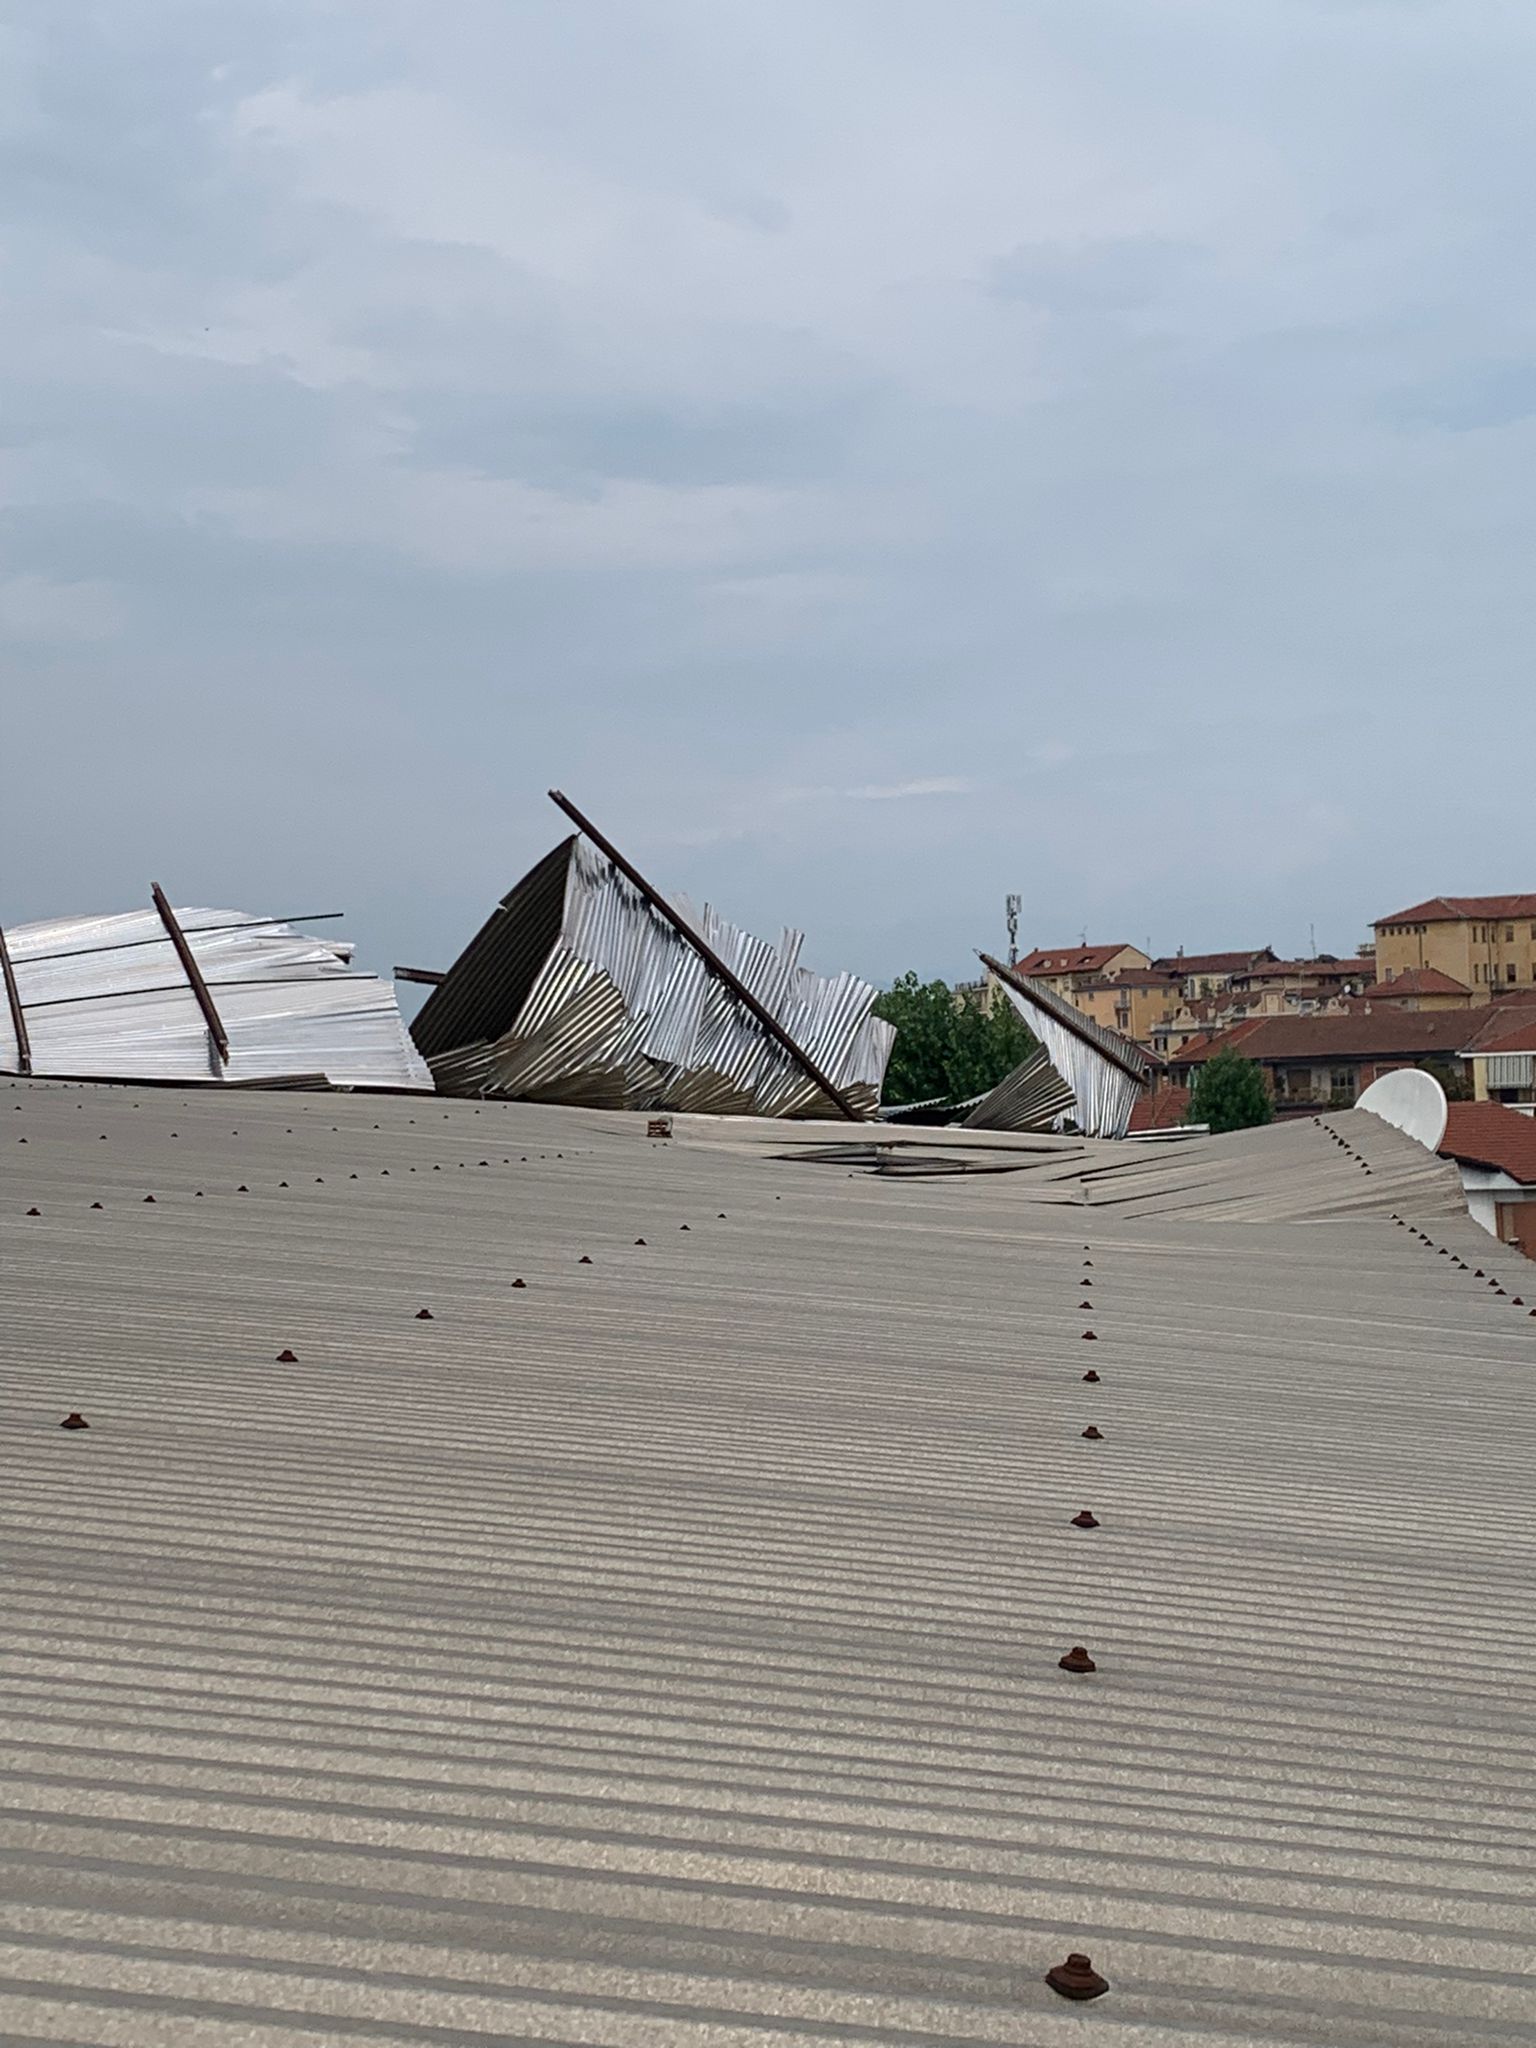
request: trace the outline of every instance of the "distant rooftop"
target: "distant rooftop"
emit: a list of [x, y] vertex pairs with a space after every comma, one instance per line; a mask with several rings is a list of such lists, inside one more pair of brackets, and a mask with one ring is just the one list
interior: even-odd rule
[[1536, 1118], [1495, 1102], [1454, 1102], [1449, 1104], [1446, 1130], [1439, 1147], [1441, 1156], [1502, 1171], [1521, 1184], [1536, 1184]]
[[1473, 919], [1521, 919], [1536, 918], [1536, 893], [1467, 897], [1438, 896], [1375, 920], [1375, 927], [1404, 923], [1456, 922]]

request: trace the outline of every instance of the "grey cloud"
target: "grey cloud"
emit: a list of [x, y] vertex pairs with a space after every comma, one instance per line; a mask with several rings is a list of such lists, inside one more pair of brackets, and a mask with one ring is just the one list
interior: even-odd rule
[[19, 8], [0, 93], [9, 316], [1, 328], [0, 589], [9, 750], [29, 764], [0, 813], [0, 920], [134, 902], [157, 863], [195, 895], [282, 910], [339, 898], [372, 960], [441, 960], [560, 828], [541, 792], [565, 785], [664, 880], [758, 928], [805, 924], [817, 964], [962, 973], [1018, 887], [1036, 940], [1089, 931], [1170, 945], [1354, 943], [1373, 912], [1434, 889], [1520, 887], [1532, 706], [1524, 590], [1531, 493], [1524, 201], [1535, 153], [1524, 98], [1536, 21], [1478, 0], [1416, 7], [958, 5], [705, 9], [671, 0], [382, 9], [354, 0], [117, 0], [108, 8]]

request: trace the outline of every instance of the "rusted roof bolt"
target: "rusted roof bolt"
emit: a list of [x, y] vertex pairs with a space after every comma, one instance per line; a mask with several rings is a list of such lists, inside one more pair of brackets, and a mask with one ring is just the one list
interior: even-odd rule
[[434, 1319], [432, 1312], [427, 1307], [422, 1307], [416, 1313], [416, 1319], [421, 1320], [429, 1320]]
[[294, 1363], [298, 1362], [297, 1356], [290, 1348], [286, 1348], [277, 1355], [275, 1363]]
[[525, 1289], [527, 1282], [520, 1277], [515, 1279], [510, 1283], [512, 1288], [517, 1289]]
[[1082, 1338], [1085, 1341], [1097, 1341], [1095, 1332], [1092, 1329], [1083, 1331]]
[[1102, 1440], [1104, 1433], [1095, 1425], [1090, 1424], [1082, 1433], [1082, 1437], [1087, 1440], [1094, 1441]]
[[1084, 1381], [1088, 1383], [1100, 1383], [1100, 1376], [1096, 1370], [1091, 1369], [1082, 1376]]
[[1084, 1529], [1096, 1528], [1100, 1525], [1096, 1517], [1089, 1511], [1085, 1509], [1072, 1518], [1072, 1526]]
[[1085, 1647], [1079, 1645], [1073, 1647], [1058, 1660], [1058, 1666], [1063, 1670], [1076, 1673], [1092, 1673], [1098, 1668]]
[[1062, 1997], [1076, 2001], [1086, 2001], [1103, 1995], [1109, 1988], [1108, 1982], [1093, 1969], [1090, 1957], [1075, 1951], [1067, 1957], [1064, 1963], [1054, 1967], [1046, 1973], [1045, 1982]]
[[86, 1429], [90, 1426], [83, 1416], [77, 1411], [71, 1411], [61, 1422], [60, 1427], [67, 1430], [79, 1430]]
[[577, 1263], [587, 1264], [589, 1265], [593, 1263], [589, 1255], [582, 1254]]

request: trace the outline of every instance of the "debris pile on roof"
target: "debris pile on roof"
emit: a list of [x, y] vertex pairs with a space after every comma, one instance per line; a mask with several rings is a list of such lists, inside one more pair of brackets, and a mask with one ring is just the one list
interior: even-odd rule
[[314, 1084], [431, 1089], [431, 1075], [412, 1045], [397, 1006], [393, 984], [353, 967], [350, 942], [312, 938], [284, 921], [210, 908], [172, 909], [156, 891], [156, 908], [113, 915], [42, 921], [5, 928], [6, 999], [0, 1003], [0, 1071], [55, 1077], [246, 1083], [305, 1080]]
[[442, 1092], [612, 1108], [794, 1117], [873, 1117], [895, 1030], [871, 1012], [878, 989], [852, 974], [821, 978], [798, 964], [804, 934], [786, 929], [772, 945], [681, 899], [664, 903], [582, 820], [585, 830], [562, 841], [506, 897], [424, 1004], [411, 1031]]

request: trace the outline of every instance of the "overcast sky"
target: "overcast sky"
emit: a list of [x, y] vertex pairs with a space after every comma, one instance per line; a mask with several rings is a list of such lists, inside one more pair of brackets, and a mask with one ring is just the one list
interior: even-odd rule
[[153, 876], [179, 901], [275, 913], [345, 907], [368, 964], [446, 964], [495, 900], [564, 829], [544, 790], [563, 786], [667, 889], [687, 891], [762, 932], [802, 924], [815, 967], [965, 974], [975, 946], [1002, 947], [1004, 892], [1023, 894], [1022, 944], [1088, 937], [1194, 950], [1247, 943], [1351, 951], [1372, 919], [1428, 893], [1536, 889], [1532, 561], [1536, 487], [1535, 8], [1531, 0], [60, 0], [0, 6], [0, 660], [0, 921], [140, 906]]

